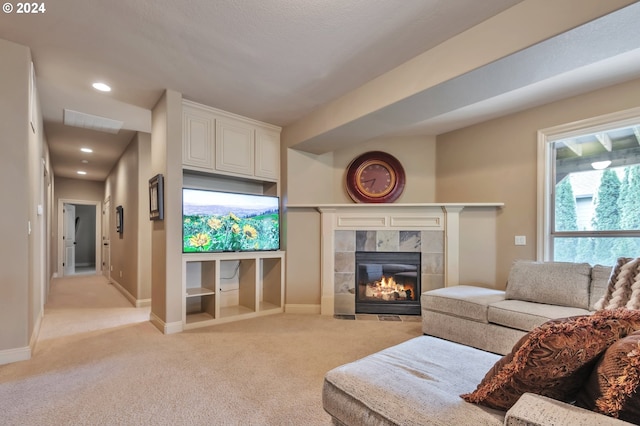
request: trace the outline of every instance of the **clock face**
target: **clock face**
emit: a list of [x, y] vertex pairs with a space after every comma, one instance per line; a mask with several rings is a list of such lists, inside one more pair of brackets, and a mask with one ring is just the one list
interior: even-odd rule
[[346, 181], [346, 188], [349, 195], [355, 202], [384, 203], [393, 202], [401, 195], [404, 188], [405, 177], [403, 168], [397, 159], [389, 154], [378, 151], [373, 151], [362, 154], [352, 161], [347, 170]]
[[396, 179], [396, 174], [386, 164], [379, 161], [374, 160], [363, 165], [359, 173], [357, 184], [360, 190], [365, 194], [371, 197], [380, 197], [388, 194], [394, 187]]

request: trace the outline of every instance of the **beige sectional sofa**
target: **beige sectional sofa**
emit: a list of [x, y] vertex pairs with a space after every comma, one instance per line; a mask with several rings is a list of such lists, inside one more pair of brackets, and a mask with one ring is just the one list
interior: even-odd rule
[[594, 305], [605, 293], [612, 268], [598, 265], [592, 267], [588, 264], [518, 261], [512, 266], [505, 291], [465, 285], [449, 287], [428, 291], [421, 295], [422, 325], [424, 333], [499, 354], [507, 354], [519, 339], [534, 328], [551, 319], [587, 314], [595, 310]]
[[628, 423], [568, 404], [538, 395], [526, 393], [506, 412], [466, 402], [459, 395], [473, 390], [491, 368], [501, 357], [495, 354], [430, 336], [419, 336], [356, 361], [333, 369], [326, 374], [323, 387], [323, 408], [330, 414], [335, 425], [372, 426], [392, 425], [473, 426], [507, 425], [518, 426], [624, 425]]
[[421, 299], [423, 327], [425, 334], [356, 361], [333, 369], [326, 374], [323, 387], [323, 406], [336, 425], [518, 425], [620, 425], [628, 423], [559, 401], [530, 393], [524, 393], [507, 412], [464, 401], [460, 395], [473, 391], [497, 362], [503, 358], [499, 354], [508, 354], [516, 342], [530, 330], [550, 319], [592, 313], [595, 302], [605, 293], [611, 271], [610, 267], [569, 264], [550, 264], [530, 262], [518, 262], [512, 267], [506, 292], [471, 286], [458, 286], [424, 292]]

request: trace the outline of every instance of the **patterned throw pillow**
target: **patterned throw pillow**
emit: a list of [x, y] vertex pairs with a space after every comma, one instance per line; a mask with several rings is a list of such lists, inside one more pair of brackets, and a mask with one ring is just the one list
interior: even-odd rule
[[598, 362], [586, 385], [579, 393], [575, 405], [636, 424], [640, 424], [640, 395], [636, 392], [640, 391], [640, 332], [635, 332], [616, 342], [608, 349]]
[[630, 288], [631, 292], [629, 299], [626, 305], [626, 309], [640, 309], [640, 263], [636, 269], [634, 278]]
[[594, 306], [596, 310], [605, 309], [614, 309], [624, 307], [628, 302], [635, 274], [640, 258], [624, 257], [619, 257], [615, 264], [611, 270], [611, 275], [607, 286], [607, 290], [600, 300], [598, 300]]
[[551, 320], [536, 328], [520, 339], [511, 352], [498, 361], [485, 376], [475, 391], [461, 396], [466, 401], [502, 410], [508, 410], [525, 391], [564, 401], [573, 401], [576, 395], [589, 376], [593, 366], [604, 351], [616, 341], [640, 328], [640, 311], [622, 309], [602, 310], [590, 315]]
[[631, 287], [633, 283], [637, 270], [640, 265], [640, 258], [636, 258], [626, 263], [621, 267], [617, 282], [615, 283], [614, 290], [608, 303], [605, 307], [605, 309], [614, 309], [622, 307], [625, 307], [628, 302], [632, 292]]

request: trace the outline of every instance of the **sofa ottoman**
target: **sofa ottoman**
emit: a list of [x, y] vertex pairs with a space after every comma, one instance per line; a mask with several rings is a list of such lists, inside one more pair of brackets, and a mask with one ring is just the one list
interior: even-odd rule
[[429, 336], [421, 336], [329, 371], [325, 377], [323, 392], [323, 404], [325, 409], [334, 419], [337, 424], [356, 425], [469, 425], [472, 418], [475, 425], [502, 425], [504, 420], [504, 412], [465, 402], [459, 395], [473, 390], [500, 356]]
[[325, 376], [322, 396], [324, 409], [331, 415], [333, 423], [337, 425], [416, 425], [455, 426], [502, 425], [514, 426], [624, 425], [628, 423], [539, 395], [524, 393], [508, 411], [500, 411], [464, 401], [460, 395], [474, 390], [486, 374], [501, 357], [495, 354], [430, 336], [420, 336], [329, 371]]

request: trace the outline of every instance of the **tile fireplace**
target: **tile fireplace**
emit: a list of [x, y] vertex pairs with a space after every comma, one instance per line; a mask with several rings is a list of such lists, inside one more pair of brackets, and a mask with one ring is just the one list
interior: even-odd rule
[[355, 281], [355, 313], [391, 314], [420, 315], [420, 288], [421, 252], [373, 252], [365, 251], [355, 253], [355, 264], [356, 268]]
[[[338, 230], [334, 231], [333, 273], [334, 293], [334, 314], [370, 313], [375, 314], [419, 314], [419, 293], [427, 289], [438, 288], [444, 286], [444, 232], [440, 230]], [[399, 280], [403, 277], [401, 285], [411, 286], [409, 302], [404, 288], [399, 290], [397, 295], [389, 287], [390, 278]], [[384, 289], [381, 281], [384, 276]], [[413, 280], [406, 279], [415, 276]], [[394, 301], [384, 299], [394, 298]], [[361, 285], [361, 281], [368, 281]], [[367, 297], [367, 283], [369, 296]]]
[[316, 209], [320, 214], [321, 241], [320, 260], [321, 278], [320, 313], [324, 315], [354, 315], [356, 311], [356, 252], [366, 251], [381, 252], [409, 252], [418, 253], [420, 257], [418, 272], [420, 290], [416, 290], [418, 299], [421, 291], [455, 285], [459, 283], [460, 212], [466, 207], [486, 209], [502, 208], [503, 203], [449, 203], [445, 204], [425, 203], [351, 203], [346, 204], [288, 204], [287, 209]]

